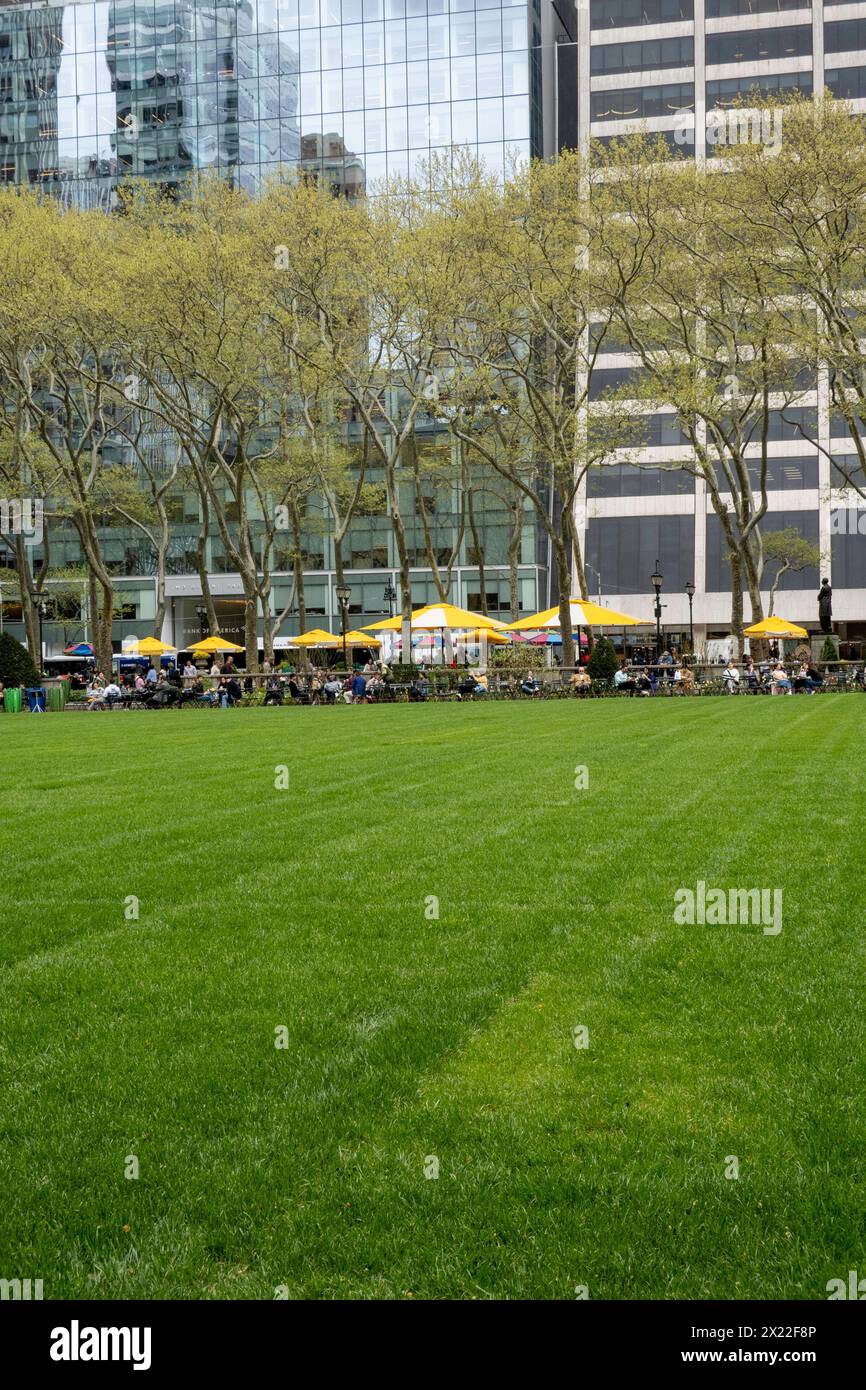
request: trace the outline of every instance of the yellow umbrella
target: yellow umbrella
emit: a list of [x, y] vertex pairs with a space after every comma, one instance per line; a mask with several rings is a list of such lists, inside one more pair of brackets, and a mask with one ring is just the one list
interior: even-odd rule
[[176, 652], [176, 648], [151, 637], [146, 637], [138, 642], [135, 649], [141, 656], [161, 655], [170, 652]]
[[[489, 631], [503, 629], [507, 626], [498, 620], [448, 604], [439, 603], [424, 606], [414, 611], [411, 618], [412, 629], [425, 630], [463, 629], [472, 630], [483, 628]], [[380, 620], [368, 626], [364, 631], [400, 631], [402, 624], [402, 618], [398, 617]]]
[[797, 625], [775, 616], [761, 621], [745, 629], [743, 635], [759, 638], [780, 637], [797, 637], [806, 638], [809, 634], [807, 630]]
[[476, 628], [478, 629], [468, 630], [463, 636], [465, 641], [479, 642], [483, 638], [487, 640], [488, 644], [497, 645], [508, 645], [510, 640], [504, 632], [485, 628]]
[[360, 630], [363, 632], [390, 631], [400, 631], [402, 624], [402, 618], [398, 616], [393, 618], [385, 619], [373, 623]]
[[202, 640], [190, 646], [187, 650], [199, 654], [211, 654], [219, 652], [244, 652], [244, 648], [219, 636], [213, 636]]
[[347, 646], [355, 646], [372, 648], [382, 646], [379, 639], [362, 631], [354, 630], [347, 633], [345, 640]]
[[340, 645], [341, 639], [322, 629], [313, 629], [290, 639], [294, 646], [304, 646], [314, 648], [335, 647]]
[[[570, 599], [572, 627], [619, 627], [639, 624], [645, 621], [610, 609], [586, 600]], [[547, 627], [560, 628], [559, 606], [558, 605], [508, 625], [508, 631], [540, 630]]]

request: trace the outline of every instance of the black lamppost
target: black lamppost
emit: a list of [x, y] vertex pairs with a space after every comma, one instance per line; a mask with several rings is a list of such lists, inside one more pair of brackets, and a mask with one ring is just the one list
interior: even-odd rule
[[662, 607], [660, 599], [663, 577], [659, 570], [659, 562], [657, 561], [656, 569], [651, 576], [651, 582], [655, 592], [655, 601], [654, 614], [656, 622], [656, 663], [658, 663], [661, 652], [661, 625]]
[[695, 587], [694, 582], [690, 581], [685, 584], [685, 591], [687, 595], [689, 603], [689, 627], [690, 653], [694, 655], [693, 620], [693, 599], [695, 592]]
[[43, 633], [43, 626], [47, 610], [47, 605], [44, 598], [40, 598], [36, 606], [38, 614], [38, 650], [37, 663], [38, 671], [40, 678], [43, 670], [43, 648], [44, 644]]
[[391, 580], [389, 580], [384, 591], [384, 597], [389, 606], [389, 617], [394, 618], [394, 607], [397, 597], [397, 592], [396, 588]]
[[345, 585], [339, 585], [335, 591], [336, 597], [340, 605], [341, 619], [342, 644], [344, 665], [347, 670], [346, 638], [347, 632], [347, 611], [348, 605], [351, 595], [351, 589]]
[[199, 622], [200, 639], [204, 640], [207, 636], [208, 625], [207, 620], [207, 609], [203, 606], [197, 606], [195, 611]]

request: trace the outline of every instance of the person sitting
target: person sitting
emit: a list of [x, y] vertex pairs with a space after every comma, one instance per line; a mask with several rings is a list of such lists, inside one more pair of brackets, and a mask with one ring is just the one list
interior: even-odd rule
[[366, 702], [367, 680], [363, 673], [357, 672], [351, 679], [351, 684], [352, 702], [357, 704]]
[[540, 687], [532, 671], [528, 670], [525, 674], [520, 684], [520, 691], [527, 696], [533, 697], [538, 694]]
[[233, 706], [241, 702], [243, 695], [243, 691], [240, 683], [236, 675], [232, 674], [227, 678], [226, 685], [229, 705]]
[[342, 683], [338, 677], [332, 674], [325, 682], [323, 686], [323, 693], [325, 697], [326, 703], [333, 705], [336, 701], [342, 690]]
[[634, 696], [637, 687], [635, 681], [628, 672], [626, 661], [623, 659], [619, 669], [615, 672], [614, 679], [614, 684], [617, 691], [628, 693], [630, 696]]
[[109, 708], [121, 703], [123, 699], [123, 692], [118, 684], [113, 679], [106, 684], [102, 693], [105, 702]]
[[750, 693], [758, 693], [760, 686], [760, 676], [754, 665], [752, 658], [749, 658], [743, 676], [743, 683], [746, 690]]
[[478, 675], [474, 689], [473, 698], [485, 697], [488, 693], [488, 678], [486, 673], [483, 672]]
[[177, 692], [168, 679], [166, 674], [162, 672], [159, 677], [154, 688], [153, 700], [152, 702], [155, 707], [161, 707], [166, 708], [177, 700]]
[[635, 683], [637, 692], [641, 697], [652, 697], [655, 693], [655, 686], [651, 674], [643, 668], [638, 672]]
[[792, 694], [792, 689], [791, 682], [780, 659], [777, 663], [771, 674], [772, 694]]
[[694, 674], [688, 666], [684, 665], [680, 665], [675, 669], [674, 680], [674, 693], [685, 694], [689, 694], [693, 693], [694, 687]]
[[813, 674], [807, 662], [803, 660], [792, 683], [793, 692], [804, 692], [811, 695], [823, 683], [817, 671]]
[[461, 679], [458, 684], [456, 693], [459, 701], [464, 698], [471, 698], [474, 693], [476, 685], [476, 680], [468, 671]]
[[102, 709], [106, 708], [103, 688], [95, 684], [87, 687], [86, 709]]
[[267, 680], [263, 705], [282, 705], [283, 701], [283, 693], [282, 684], [278, 676], [274, 675], [270, 675]]
[[189, 678], [195, 678], [198, 674], [196, 666], [190, 658], [188, 658], [184, 666], [183, 673], [184, 677]]
[[737, 667], [729, 660], [726, 665], [723, 672], [722, 677], [724, 688], [726, 693], [733, 694], [739, 693], [740, 683], [740, 673]]
[[824, 684], [824, 678], [816, 667], [810, 663], [806, 663], [806, 669], [807, 675], [812, 684], [813, 690], [821, 688]]
[[410, 688], [410, 699], [414, 701], [425, 701], [429, 699], [429, 682], [424, 674], [420, 672]]
[[591, 690], [592, 680], [587, 670], [582, 668], [575, 671], [569, 679], [569, 684], [574, 692], [581, 697], [586, 696]]

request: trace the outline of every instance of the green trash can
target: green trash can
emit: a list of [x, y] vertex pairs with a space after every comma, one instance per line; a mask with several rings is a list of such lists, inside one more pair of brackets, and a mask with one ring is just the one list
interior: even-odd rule
[[16, 713], [21, 711], [21, 690], [18, 686], [6, 689], [4, 696], [4, 706], [7, 713]]
[[47, 686], [47, 706], [48, 710], [54, 712], [63, 711], [65, 703], [65, 693], [63, 684]]

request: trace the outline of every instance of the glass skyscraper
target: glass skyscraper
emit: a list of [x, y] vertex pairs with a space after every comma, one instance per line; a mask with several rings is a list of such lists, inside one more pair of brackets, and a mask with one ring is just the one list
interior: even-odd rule
[[[112, 210], [124, 180], [145, 176], [170, 187], [210, 170], [252, 192], [281, 167], [298, 166], [322, 179], [339, 195], [371, 194], [385, 177], [410, 174], [430, 152], [468, 145], [493, 170], [576, 143], [577, 96], [574, 8], [547, 0], [225, 0], [73, 0], [65, 5], [0, 2], [0, 181], [42, 189], [71, 206]], [[353, 625], [383, 613], [385, 587], [395, 578], [397, 559], [387, 516], [357, 516], [343, 544]], [[179, 646], [199, 636], [200, 589], [195, 560], [200, 513], [196, 496], [174, 497], [167, 588], [170, 613], [164, 637]], [[120, 611], [114, 639], [149, 632], [156, 607], [151, 555], [139, 532], [116, 525], [102, 531], [103, 553], [117, 585]], [[493, 491], [478, 495], [476, 521], [484, 552], [484, 589], [490, 612], [508, 614], [510, 603], [509, 547], [515, 516]], [[338, 624], [334, 546], [323, 501], [313, 499], [304, 538], [307, 614], [319, 625]], [[439, 496], [429, 522], [440, 563], [459, 545], [451, 598], [474, 609], [481, 605], [479, 558], [470, 539], [463, 539], [456, 485], [451, 499]], [[552, 601], [548, 554], [530, 509], [520, 539], [519, 604], [525, 613]], [[215, 527], [207, 543], [208, 572], [224, 632], [241, 633], [240, 587]], [[413, 599], [420, 604], [436, 597], [424, 540], [424, 503], [407, 477], [401, 499], [413, 561]], [[60, 523], [52, 532], [51, 566], [81, 568], [76, 532]], [[54, 653], [82, 630], [73, 612], [49, 614], [44, 627], [46, 650]], [[0, 590], [6, 626], [24, 636], [1, 568], [13, 558], [0, 541]], [[290, 554], [278, 555], [273, 604], [281, 610], [292, 590]], [[432, 424], [418, 430], [422, 447], [445, 447]]]
[[[197, 170], [214, 169], [250, 188], [285, 164], [317, 169], [339, 189], [353, 193], [396, 174], [405, 176], [432, 150], [467, 144], [499, 171], [512, 159], [552, 152], [554, 138], [545, 128], [544, 52], [571, 37], [549, 0], [333, 0], [82, 0], [62, 5], [0, 4], [0, 169], [4, 181], [43, 185], [82, 206], [110, 205], [117, 180], [134, 175], [176, 181]], [[548, 122], [562, 102], [548, 95]]]

